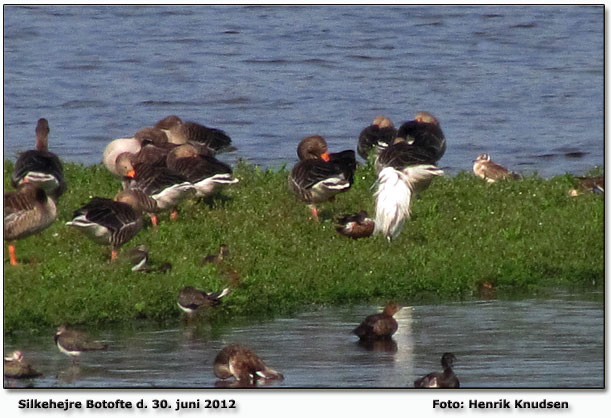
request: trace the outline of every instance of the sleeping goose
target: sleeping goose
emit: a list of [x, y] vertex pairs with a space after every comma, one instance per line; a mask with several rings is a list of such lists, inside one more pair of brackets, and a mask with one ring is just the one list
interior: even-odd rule
[[416, 114], [414, 120], [403, 123], [397, 131], [397, 137], [403, 139], [407, 143], [417, 148], [422, 159], [431, 164], [436, 164], [444, 154], [446, 149], [446, 141], [438, 119], [428, 112], [421, 111]]
[[15, 241], [22, 239], [39, 232], [47, 228], [53, 223], [57, 216], [57, 210], [54, 200], [49, 197], [42, 188], [32, 183], [22, 183], [16, 192], [8, 192], [4, 194], [4, 240], [8, 242], [9, 257], [11, 265], [17, 265], [18, 263], [16, 254]]
[[140, 190], [157, 202], [157, 209], [151, 217], [154, 226], [158, 225], [156, 213], [172, 209], [171, 219], [176, 219], [178, 212], [176, 208], [180, 201], [195, 191], [195, 187], [182, 175], [164, 166], [158, 166], [147, 163], [140, 163], [132, 164], [134, 156], [131, 154], [123, 153], [117, 159], [117, 170], [121, 175], [129, 180], [128, 189], [136, 189]]
[[[111, 261], [117, 257], [119, 248], [134, 237], [142, 227], [142, 212], [145, 205], [153, 205], [152, 200], [140, 191], [128, 189], [120, 192], [112, 199], [97, 197], [92, 198], [88, 203], [74, 212], [72, 221], [67, 222], [66, 225], [75, 227], [86, 234], [97, 243], [111, 246]], [[146, 208], [150, 211], [154, 209], [150, 206]]]
[[196, 190], [196, 196], [203, 197], [211, 196], [219, 191], [226, 186], [237, 183], [239, 180], [233, 177], [231, 167], [212, 156], [201, 154], [192, 144], [183, 144], [170, 151], [166, 161], [167, 167], [184, 176], [188, 181], [192, 183]]
[[48, 151], [48, 136], [50, 131], [48, 121], [43, 118], [38, 120], [36, 128], [36, 149], [27, 151], [21, 153], [16, 162], [11, 178], [11, 182], [14, 188], [23, 183], [33, 183], [42, 187], [47, 194], [56, 200], [66, 191], [66, 185], [63, 174], [63, 167], [58, 157], [53, 153]]
[[224, 348], [219, 352], [214, 361], [214, 372], [215, 376], [221, 379], [227, 379], [233, 376], [238, 382], [247, 385], [255, 385], [258, 379], [269, 380], [281, 380], [285, 377], [275, 370], [269, 367], [251, 350], [239, 344], [232, 344]]
[[414, 387], [419, 388], [459, 388], [460, 384], [458, 379], [452, 369], [453, 363], [456, 359], [455, 355], [452, 353], [444, 353], [441, 358], [441, 362], [444, 372], [436, 372], [430, 373], [418, 379], [414, 383]]
[[308, 203], [314, 218], [318, 221], [317, 203], [333, 200], [336, 194], [347, 191], [352, 186], [356, 165], [355, 152], [350, 150], [329, 154], [327, 144], [322, 136], [316, 135], [303, 138], [298, 146], [297, 153], [300, 161], [295, 164], [289, 176], [288, 182], [290, 188], [300, 200]]
[[364, 238], [371, 236], [374, 230], [375, 224], [366, 211], [362, 211], [351, 215], [343, 215], [337, 219], [336, 231], [342, 235], [355, 239]]
[[397, 131], [389, 118], [382, 116], [378, 116], [372, 123], [372, 124], [362, 130], [359, 136], [357, 147], [357, 152], [362, 158], [366, 160], [369, 154], [373, 149], [376, 156], [382, 150], [392, 144], [397, 135]]
[[171, 115], [159, 121], [155, 124], [155, 128], [162, 129], [167, 135], [170, 142], [176, 144], [184, 144], [188, 142], [203, 144], [215, 153], [231, 146], [231, 138], [222, 130], [214, 128], [210, 128], [195, 122], [183, 121], [176, 115]]

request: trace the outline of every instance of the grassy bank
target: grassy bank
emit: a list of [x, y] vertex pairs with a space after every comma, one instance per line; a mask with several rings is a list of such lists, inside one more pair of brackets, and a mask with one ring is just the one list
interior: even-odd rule
[[[101, 165], [85, 167], [77, 164], [64, 164], [69, 190], [60, 200], [58, 221], [42, 233], [19, 242], [17, 248], [21, 266], [9, 266], [6, 245], [4, 251], [4, 331], [35, 328], [63, 323], [100, 323], [144, 317], [163, 320], [180, 316], [176, 303], [178, 290], [187, 284], [213, 291], [227, 284], [226, 274], [214, 265], [200, 265], [202, 258], [226, 242], [231, 252], [225, 265], [240, 276], [239, 284], [212, 315], [214, 321], [242, 315], [285, 315], [313, 304], [338, 304], [395, 300], [408, 303], [423, 297], [458, 299], [472, 296], [483, 282], [490, 282], [500, 295], [518, 290], [533, 293], [547, 286], [602, 288], [604, 279], [604, 200], [595, 194], [571, 198], [566, 192], [572, 185], [570, 175], [546, 179], [535, 177], [489, 185], [465, 172], [450, 178], [440, 178], [413, 204], [413, 215], [397, 240], [390, 245], [380, 236], [354, 241], [338, 235], [333, 228], [333, 216], [365, 209], [373, 213], [372, 187], [375, 177], [371, 167], [360, 165], [353, 189], [339, 196], [335, 202], [321, 205], [321, 224], [312, 220], [308, 209], [287, 190], [287, 169], [263, 171], [252, 165], [242, 164], [234, 172], [241, 182], [211, 201], [184, 201], [178, 221], [168, 221], [168, 214], [162, 214], [158, 232], [148, 224], [121, 252], [141, 243], [147, 244], [154, 263], [170, 262], [173, 267], [169, 272], [132, 273], [127, 262], [109, 262], [109, 249], [93, 243], [81, 233], [64, 225], [74, 210], [94, 195], [112, 197], [121, 185]], [[13, 164], [5, 161], [4, 184], [7, 190]]]

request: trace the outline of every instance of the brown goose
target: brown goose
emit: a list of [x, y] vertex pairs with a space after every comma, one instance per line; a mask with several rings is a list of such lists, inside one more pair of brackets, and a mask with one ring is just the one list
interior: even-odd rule
[[397, 131], [391, 121], [386, 116], [378, 116], [372, 123], [372, 124], [362, 130], [359, 136], [357, 147], [358, 154], [366, 160], [370, 153], [373, 149], [376, 155], [382, 150], [392, 144], [397, 135]]
[[473, 171], [475, 175], [485, 180], [489, 183], [493, 183], [498, 180], [511, 179], [520, 179], [519, 175], [511, 171], [499, 164], [491, 160], [490, 154], [482, 153], [475, 159], [473, 166]]
[[214, 372], [215, 376], [221, 379], [227, 379], [233, 376], [238, 381], [244, 384], [255, 384], [258, 379], [271, 380], [277, 379], [281, 380], [285, 377], [280, 373], [270, 368], [251, 350], [241, 345], [233, 344], [222, 349], [216, 357], [214, 361]]
[[569, 190], [569, 195], [574, 197], [584, 193], [600, 193], [604, 194], [604, 184], [605, 182], [604, 175], [599, 176], [591, 177], [575, 177], [576, 187]]
[[423, 377], [418, 379], [413, 383], [416, 388], [459, 388], [460, 384], [458, 379], [452, 369], [453, 363], [456, 359], [455, 355], [452, 353], [444, 353], [441, 359], [441, 363], [444, 371], [442, 373], [438, 372], [430, 373]]
[[14, 379], [25, 379], [38, 377], [43, 374], [37, 371], [25, 360], [21, 351], [15, 351], [9, 356], [4, 358], [4, 377]]
[[355, 239], [363, 238], [371, 236], [374, 230], [375, 224], [366, 211], [362, 211], [351, 215], [343, 215], [337, 220], [336, 231], [342, 235]]
[[134, 237], [142, 227], [142, 210], [147, 209], [152, 212], [154, 203], [140, 191], [128, 189], [118, 193], [114, 199], [95, 197], [88, 203], [74, 212], [72, 221], [67, 222], [66, 225], [75, 227], [88, 235], [91, 239], [100, 244], [111, 246], [111, 261], [117, 257], [119, 248]]
[[382, 313], [375, 314], [367, 316], [363, 322], [352, 331], [361, 339], [368, 340], [389, 338], [397, 331], [398, 327], [397, 321], [392, 316], [402, 308], [397, 303], [388, 303], [385, 307]]
[[210, 306], [216, 306], [222, 303], [220, 299], [230, 293], [230, 288], [226, 288], [220, 291], [209, 293], [202, 290], [199, 290], [192, 286], [185, 286], [179, 293], [177, 304], [182, 311], [190, 315], [194, 314], [198, 310], [203, 307]]
[[50, 197], [48, 197], [44, 190], [32, 183], [22, 183], [16, 192], [9, 192], [4, 194], [4, 240], [8, 242], [8, 247], [10, 262], [11, 265], [17, 265], [16, 246], [15, 241], [22, 239], [39, 232], [47, 228], [53, 223], [57, 216], [57, 211], [55, 203]]
[[170, 151], [166, 161], [167, 167], [184, 176], [188, 181], [192, 183], [196, 190], [196, 196], [203, 197], [211, 196], [227, 186], [237, 183], [239, 180], [232, 176], [232, 170], [230, 166], [209, 155], [201, 154], [196, 147], [190, 144], [185, 144], [177, 147]]
[[310, 208], [315, 219], [318, 220], [317, 203], [333, 200], [336, 194], [347, 191], [352, 185], [356, 168], [355, 152], [350, 150], [329, 154], [326, 142], [322, 136], [316, 135], [303, 138], [298, 146], [297, 153], [300, 161], [296, 163], [291, 172], [288, 179], [289, 187], [299, 199], [307, 203]]
[[437, 118], [428, 112], [420, 111], [412, 121], [406, 122], [401, 125], [397, 132], [397, 137], [402, 139], [408, 144], [413, 146], [417, 151], [418, 157], [423, 163], [430, 164], [436, 164], [444, 154], [446, 149], [446, 141]]
[[162, 129], [167, 135], [170, 142], [176, 144], [184, 144], [188, 142], [204, 144], [212, 151], [217, 152], [231, 146], [231, 138], [222, 130], [214, 128], [210, 128], [195, 122], [183, 121], [176, 115], [171, 115], [159, 121], [155, 124], [155, 128]]
[[48, 136], [50, 131], [47, 119], [42, 118], [38, 120], [36, 128], [36, 149], [23, 152], [17, 159], [11, 179], [11, 182], [14, 188], [23, 183], [32, 183], [37, 185], [44, 189], [46, 193], [56, 200], [66, 191], [66, 185], [63, 174], [63, 167], [58, 157], [53, 153], [48, 151]]
[[125, 153], [117, 157], [117, 169], [122, 176], [129, 180], [128, 189], [134, 189], [142, 191], [148, 196], [156, 201], [157, 205], [157, 209], [151, 217], [154, 227], [158, 224], [156, 213], [172, 209], [171, 219], [175, 219], [178, 215], [176, 207], [181, 201], [195, 191], [195, 187], [182, 175], [169, 168], [161, 166], [144, 163], [133, 164], [133, 155]]
[[58, 328], [54, 338], [55, 343], [60, 351], [71, 358], [74, 363], [78, 362], [78, 358], [82, 352], [106, 350], [108, 348], [107, 345], [97, 341], [92, 340], [86, 333], [73, 330], [68, 330], [65, 325], [62, 325]]

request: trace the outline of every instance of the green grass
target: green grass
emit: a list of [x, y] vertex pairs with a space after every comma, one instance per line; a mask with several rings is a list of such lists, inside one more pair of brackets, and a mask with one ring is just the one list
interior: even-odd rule
[[[227, 284], [223, 275], [212, 265], [200, 266], [200, 260], [226, 242], [231, 252], [226, 264], [242, 276], [239, 285], [209, 317], [216, 322], [244, 316], [266, 317], [300, 311], [312, 305], [382, 302], [391, 299], [406, 303], [428, 298], [457, 300], [472, 297], [484, 280], [493, 284], [499, 296], [520, 292], [531, 295], [550, 287], [602, 289], [604, 280], [604, 199], [593, 194], [572, 198], [566, 193], [573, 183], [570, 175], [544, 179], [534, 176], [517, 181], [488, 185], [466, 172], [439, 179], [413, 203], [412, 219], [405, 224], [400, 237], [390, 244], [380, 236], [354, 241], [341, 236], [334, 230], [333, 216], [365, 209], [373, 214], [372, 184], [376, 178], [370, 165], [359, 166], [354, 187], [331, 203], [321, 205], [321, 223], [313, 222], [308, 209], [287, 190], [287, 169], [264, 170], [242, 163], [234, 171], [240, 182], [213, 200], [183, 202], [177, 222], [162, 214], [158, 232], [148, 224], [121, 252], [143, 242], [149, 246], [151, 260], [157, 263], [170, 262], [174, 266], [168, 273], [132, 273], [126, 261], [109, 262], [110, 249], [95, 244], [77, 230], [65, 226], [73, 211], [94, 196], [112, 197], [121, 186], [102, 166], [64, 165], [69, 189], [59, 202], [58, 220], [46, 231], [18, 242], [17, 253], [22, 265], [10, 267], [5, 244], [4, 261], [4, 331], [37, 329], [62, 323], [104, 323], [144, 318], [167, 320], [181, 316], [176, 304], [177, 292], [187, 284], [213, 291]], [[8, 191], [12, 163], [4, 162], [4, 186]]]

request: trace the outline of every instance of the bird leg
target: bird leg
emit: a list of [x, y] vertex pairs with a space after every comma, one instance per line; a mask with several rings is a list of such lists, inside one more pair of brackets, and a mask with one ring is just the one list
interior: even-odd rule
[[111, 261], [116, 259], [118, 255], [118, 250], [116, 249], [112, 249], [111, 254]]
[[158, 228], [158, 219], [156, 214], [151, 214], [150, 217], [153, 227], [156, 229]]
[[176, 207], [174, 207], [171, 212], [170, 215], [170, 219], [172, 220], [176, 220], [178, 217], [178, 211]]
[[314, 204], [309, 204], [311, 205], [308, 205], [311, 211], [314, 218], [319, 223], [318, 210]]
[[10, 262], [11, 265], [16, 265], [18, 264], [16, 254], [16, 249], [15, 244], [9, 244], [8, 247]]

